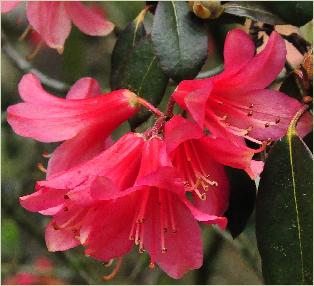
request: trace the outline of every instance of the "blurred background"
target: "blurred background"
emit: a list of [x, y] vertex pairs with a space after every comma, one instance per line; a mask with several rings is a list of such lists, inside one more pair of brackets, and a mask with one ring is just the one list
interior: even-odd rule
[[[173, 280], [157, 268], [152, 270], [148, 268], [149, 260], [147, 254], [138, 254], [136, 248], [124, 258], [119, 272], [115, 278], [107, 282], [102, 280], [102, 276], [109, 274], [114, 266], [106, 266], [99, 262], [84, 256], [83, 249], [79, 247], [65, 252], [49, 253], [45, 247], [44, 230], [49, 218], [28, 212], [19, 205], [19, 197], [33, 192], [35, 181], [44, 179], [46, 175], [37, 168], [37, 163], [47, 164], [47, 160], [41, 155], [45, 152], [49, 153], [58, 145], [54, 144], [44, 144], [20, 137], [14, 134], [6, 121], [6, 111], [7, 107], [20, 101], [17, 89], [18, 83], [24, 73], [8, 55], [8, 51], [17, 54], [17, 59], [21, 59], [46, 75], [65, 84], [57, 91], [44, 87], [55, 95], [65, 96], [68, 87], [82, 77], [89, 76], [98, 80], [103, 91], [109, 91], [111, 56], [119, 31], [123, 30], [128, 22], [132, 21], [143, 8], [146, 2], [97, 2], [98, 6], [116, 26], [115, 31], [106, 37], [89, 37], [80, 32], [73, 25], [70, 37], [66, 40], [64, 54], [59, 56], [55, 50], [43, 47], [31, 62], [27, 62], [24, 58], [34, 50], [37, 40], [33, 37], [20, 41], [18, 39], [27, 26], [24, 4], [8, 14], [2, 15], [1, 24], [2, 42], [1, 65], [1, 85], [2, 113], [1, 117], [2, 131], [1, 181], [2, 185], [1, 200], [1, 233], [2, 257], [1, 277], [2, 283], [13, 284], [165, 284], [263, 284], [261, 276], [260, 262], [255, 239], [253, 214], [244, 232], [234, 241], [229, 233], [222, 233], [216, 228], [203, 226], [204, 258], [203, 267], [195, 271], [190, 271], [182, 280]], [[222, 63], [222, 46], [227, 31], [235, 26], [235, 24], [221, 24], [209, 27], [209, 57], [202, 71], [213, 70]], [[290, 61], [295, 67], [301, 62], [302, 56], [289, 46]], [[127, 122], [114, 133], [116, 139], [129, 128]], [[145, 24], [148, 32], [151, 26], [153, 15], [147, 14]], [[170, 85], [165, 93], [169, 95], [175, 87]], [[302, 33], [312, 34], [307, 26]], [[287, 31], [294, 28], [290, 27], [280, 27]], [[168, 100], [166, 96], [161, 105]]]

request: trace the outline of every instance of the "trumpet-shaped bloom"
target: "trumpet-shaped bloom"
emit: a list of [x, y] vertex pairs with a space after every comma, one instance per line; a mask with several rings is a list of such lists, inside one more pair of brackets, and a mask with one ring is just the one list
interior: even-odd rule
[[37, 77], [32, 74], [26, 74], [19, 83], [19, 93], [24, 102], [8, 107], [8, 122], [16, 133], [23, 136], [32, 138], [42, 142], [51, 142], [66, 141], [57, 148], [49, 162], [48, 169], [48, 176], [52, 173], [64, 170], [91, 158], [103, 150], [110, 145], [110, 140], [109, 136], [114, 129], [119, 125], [137, 112], [136, 101], [136, 94], [124, 89], [115, 91], [107, 94], [101, 94], [98, 82], [91, 78], [84, 78], [76, 82], [67, 95], [66, 99], [56, 97], [46, 92], [42, 87]]
[[[195, 121], [202, 127], [207, 127], [214, 136], [226, 138], [239, 146], [243, 145], [242, 137], [261, 144], [260, 140], [277, 140], [284, 135], [292, 118], [301, 107], [301, 103], [294, 99], [278, 91], [265, 89], [277, 76], [284, 66], [286, 54], [285, 42], [276, 31], [272, 33], [264, 50], [258, 54], [254, 56], [255, 47], [249, 36], [243, 30], [235, 29], [228, 33], [225, 43], [224, 52], [225, 70], [220, 74], [211, 78], [196, 80], [185, 80], [179, 84], [173, 95], [177, 103], [184, 109], [188, 110]], [[303, 136], [311, 130], [312, 118], [310, 114], [306, 113], [299, 122], [298, 127], [299, 133]]]
[[[106, 20], [106, 18], [94, 9], [89, 8], [77, 1], [67, 2], [59, 1], [31, 1], [27, 3], [27, 17], [30, 24], [41, 36], [42, 38], [49, 47], [54, 48], [61, 52], [63, 51], [64, 42], [69, 35], [71, 30], [71, 21], [76, 26], [84, 33], [93, 36], [104, 36], [109, 34], [113, 30], [114, 26], [110, 21]], [[1, 6], [1, 12], [6, 13], [13, 9], [19, 3], [16, 1], [11, 2], [5, 1]]]
[[21, 198], [22, 206], [32, 211], [53, 215], [53, 219], [47, 227], [46, 238], [48, 249], [52, 251], [63, 250], [82, 244], [86, 247], [86, 254], [100, 260], [107, 260], [124, 255], [131, 249], [134, 243], [139, 246], [139, 252], [147, 251], [150, 255], [152, 264], [157, 264], [172, 277], [178, 278], [191, 269], [199, 268], [202, 263], [202, 252], [201, 235], [197, 220], [225, 227], [227, 222], [224, 217], [199, 211], [185, 196], [186, 190], [183, 181], [178, 176], [167, 153], [165, 143], [159, 136], [147, 139], [141, 135], [129, 133], [124, 136], [108, 149], [93, 159], [70, 170], [53, 175], [45, 181], [38, 182], [36, 193]]

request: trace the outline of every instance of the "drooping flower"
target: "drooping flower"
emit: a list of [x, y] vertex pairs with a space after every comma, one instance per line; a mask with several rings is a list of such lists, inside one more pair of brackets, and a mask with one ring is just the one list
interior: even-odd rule
[[175, 116], [165, 124], [165, 140], [167, 144], [167, 148], [174, 166], [179, 174], [184, 180], [186, 188], [193, 194], [194, 200], [198, 207], [205, 212], [219, 216], [223, 215], [228, 206], [229, 196], [229, 188], [228, 179], [222, 164], [246, 170], [252, 178], [257, 176], [256, 170], [252, 170], [252, 157], [256, 151], [246, 147], [238, 147], [232, 144], [227, 140], [220, 138], [215, 138], [205, 135], [200, 127], [196, 124], [180, 116]]
[[139, 245], [139, 252], [147, 251], [151, 258], [152, 264], [156, 263], [172, 277], [178, 278], [191, 269], [199, 268], [202, 263], [202, 250], [199, 227], [196, 220], [226, 227], [226, 219], [217, 215], [200, 212], [185, 196], [186, 191], [182, 180], [177, 176], [166, 150], [165, 142], [158, 137], [147, 139], [141, 135], [129, 133], [124, 136], [111, 147], [96, 157], [67, 171], [58, 173], [44, 181], [37, 182], [37, 192], [20, 198], [22, 206], [31, 211], [38, 211], [44, 214], [53, 215], [53, 219], [47, 227], [46, 234], [46, 240], [49, 250], [54, 251], [64, 250], [83, 244], [86, 248], [86, 254], [100, 260], [106, 261], [112, 258], [119, 257], [131, 250], [133, 244]]
[[[29, 22], [33, 29], [37, 31], [48, 46], [57, 50], [62, 53], [64, 44], [66, 39], [69, 35], [71, 30], [71, 22], [81, 30], [85, 34], [93, 36], [104, 36], [112, 32], [114, 25], [96, 10], [89, 8], [77, 1], [65, 2], [67, 1], [30, 1], [26, 3], [27, 7], [27, 17]], [[1, 5], [1, 12], [6, 13], [15, 8], [18, 3], [17, 1], [9, 2], [4, 0]]]
[[138, 110], [136, 103], [136, 95], [125, 89], [119, 90], [106, 94], [101, 94], [97, 81], [91, 78], [83, 78], [75, 83], [67, 95], [66, 99], [56, 97], [46, 92], [42, 87], [37, 77], [32, 74], [26, 74], [19, 83], [19, 93], [24, 102], [9, 107], [7, 120], [15, 132], [19, 135], [32, 138], [42, 142], [57, 142], [66, 140], [55, 151], [49, 162], [48, 169], [48, 176], [52, 173], [62, 171], [91, 158], [103, 150], [110, 145], [110, 135], [113, 130], [124, 121], [135, 114]]
[[[276, 140], [284, 136], [291, 119], [301, 106], [300, 102], [278, 91], [266, 89], [284, 67], [286, 53], [285, 42], [277, 32], [272, 33], [264, 50], [258, 54], [254, 56], [255, 48], [253, 42], [245, 32], [239, 29], [234, 29], [228, 33], [225, 43], [224, 52], [225, 69], [222, 73], [207, 79], [191, 80], [185, 80], [180, 83], [173, 94], [173, 98], [182, 108], [187, 110], [200, 127], [206, 127], [214, 136], [228, 139], [239, 147], [244, 144], [243, 137], [259, 144], [263, 140]], [[303, 136], [311, 130], [312, 122], [312, 116], [307, 112], [300, 121], [298, 125], [299, 134]]]

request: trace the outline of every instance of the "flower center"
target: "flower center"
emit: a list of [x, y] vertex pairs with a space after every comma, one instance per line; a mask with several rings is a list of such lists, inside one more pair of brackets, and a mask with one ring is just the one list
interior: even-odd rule
[[[147, 187], [139, 196], [140, 203], [135, 211], [135, 213], [132, 224], [129, 236], [129, 240], [134, 240], [135, 245], [139, 245], [139, 253], [145, 253], [145, 228], [148, 227], [147, 222], [148, 215], [153, 220], [149, 223], [155, 224], [154, 217], [156, 208], [152, 207], [148, 207], [149, 203], [158, 204], [157, 214], [159, 217], [160, 245], [160, 249], [161, 253], [167, 253], [166, 240], [166, 234], [170, 228], [173, 233], [177, 232], [173, 206], [172, 195], [167, 192], [166, 190]], [[154, 244], [156, 234], [153, 231], [151, 241], [152, 239], [152, 247], [155, 247], [155, 242]], [[156, 197], [156, 191], [159, 194]]]
[[177, 152], [174, 159], [174, 162], [177, 168], [179, 169], [186, 180], [184, 184], [187, 190], [195, 193], [200, 200], [206, 200], [206, 193], [210, 187], [218, 187], [217, 181], [210, 179], [211, 175], [206, 172], [201, 160], [198, 152], [195, 146], [192, 141], [185, 142], [179, 147], [181, 152]]

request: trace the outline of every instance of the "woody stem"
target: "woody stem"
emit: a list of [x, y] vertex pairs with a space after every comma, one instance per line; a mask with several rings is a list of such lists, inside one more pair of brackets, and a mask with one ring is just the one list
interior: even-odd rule
[[175, 102], [172, 96], [171, 96], [168, 102], [166, 114], [167, 117], [169, 118], [173, 117], [173, 111], [175, 103]]

